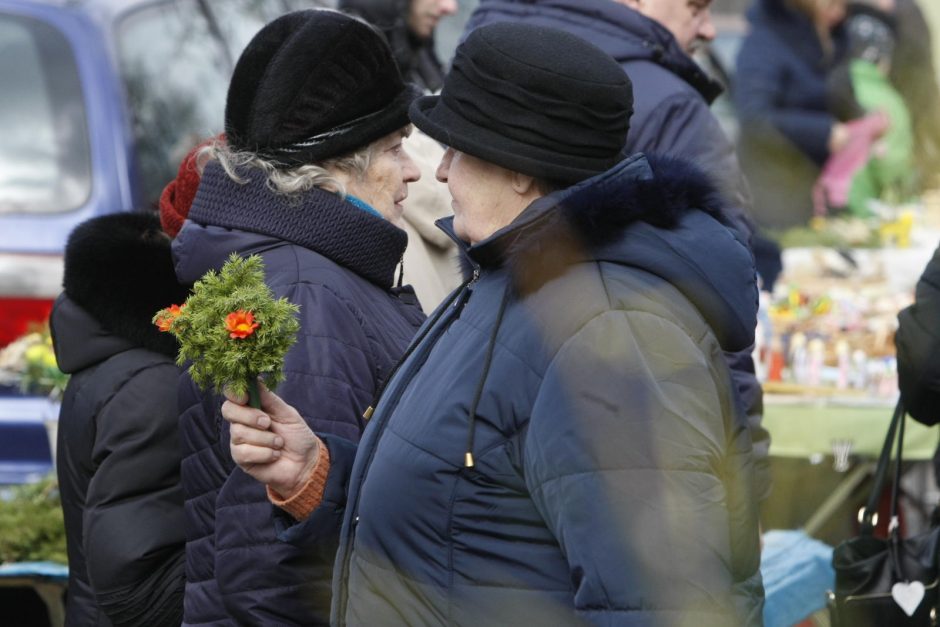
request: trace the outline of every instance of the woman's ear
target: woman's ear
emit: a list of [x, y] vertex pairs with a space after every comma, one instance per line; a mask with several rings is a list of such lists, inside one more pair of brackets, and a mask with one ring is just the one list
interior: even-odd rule
[[514, 192], [522, 196], [526, 196], [533, 192], [538, 192], [535, 178], [529, 175], [516, 172], [512, 172], [511, 177], [511, 184]]

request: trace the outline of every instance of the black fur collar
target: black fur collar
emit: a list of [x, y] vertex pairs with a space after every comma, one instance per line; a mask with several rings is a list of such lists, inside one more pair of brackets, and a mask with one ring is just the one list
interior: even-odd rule
[[511, 224], [487, 239], [466, 249], [470, 261], [485, 267], [507, 265], [512, 269], [517, 289], [524, 293], [533, 291], [552, 278], [559, 276], [570, 265], [594, 257], [598, 250], [619, 238], [631, 224], [642, 221], [664, 229], [674, 228], [684, 213], [694, 209], [706, 212], [731, 229], [732, 224], [721, 211], [723, 201], [718, 190], [701, 170], [689, 162], [678, 159], [636, 154], [607, 172], [540, 199], [531, 205]]
[[178, 285], [170, 251], [170, 239], [161, 229], [159, 220], [155, 214], [135, 212], [114, 214], [94, 218], [79, 225], [70, 236], [65, 251], [64, 289], [69, 298], [93, 316], [106, 330], [139, 346], [175, 357], [178, 345], [172, 335], [160, 332], [150, 321], [157, 311], [172, 304], [181, 304], [187, 296], [188, 288]]

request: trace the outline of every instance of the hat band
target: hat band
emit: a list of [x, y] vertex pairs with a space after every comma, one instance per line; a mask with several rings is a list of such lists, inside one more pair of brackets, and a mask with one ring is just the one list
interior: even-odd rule
[[346, 134], [353, 130], [357, 126], [367, 122], [378, 117], [385, 112], [384, 108], [374, 112], [344, 123], [327, 131], [311, 136], [303, 140], [281, 147], [274, 149], [273, 153], [283, 153], [294, 154], [324, 143], [327, 141]]

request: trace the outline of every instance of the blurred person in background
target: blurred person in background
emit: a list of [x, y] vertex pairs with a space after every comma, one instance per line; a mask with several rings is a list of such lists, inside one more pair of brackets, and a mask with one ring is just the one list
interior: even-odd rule
[[[846, 209], [854, 216], [867, 217], [873, 215], [873, 202], [899, 203], [913, 195], [916, 180], [913, 157], [913, 135], [910, 115], [903, 99], [889, 79], [896, 43], [896, 26], [892, 14], [895, 0], [861, 0], [848, 3], [844, 27], [847, 49], [843, 59], [835, 66], [829, 78], [829, 108], [839, 119], [859, 129], [846, 147], [827, 161], [817, 185], [829, 208]], [[822, 214], [827, 208], [818, 206], [823, 198], [816, 198], [816, 214]], [[864, 134], [860, 131], [866, 126], [871, 130]]]
[[159, 309], [185, 300], [188, 290], [177, 283], [168, 239], [155, 215], [134, 212], [105, 215], [80, 224], [70, 235], [65, 251], [64, 292], [55, 303], [50, 322], [57, 362], [62, 371], [71, 375], [60, 410], [56, 465], [65, 523], [69, 568], [66, 625], [178, 626], [182, 620], [184, 581], [184, 514], [180, 470], [181, 457], [178, 430], [177, 388], [180, 371], [175, 362], [177, 343], [173, 336], [162, 332], [150, 321]]
[[342, 11], [359, 16], [379, 28], [386, 37], [405, 79], [418, 85], [426, 91], [435, 92], [442, 87], [444, 74], [443, 65], [437, 55], [434, 46], [434, 31], [441, 19], [457, 12], [458, 8], [457, 0], [339, 0], [338, 7]]
[[832, 153], [841, 149], [849, 139], [849, 129], [829, 111], [827, 83], [829, 73], [843, 51], [842, 34], [832, 32], [845, 17], [845, 0], [755, 0], [747, 14], [751, 27], [738, 54], [734, 99], [740, 122], [739, 156], [754, 195], [753, 214], [759, 226], [774, 229], [805, 225], [813, 214], [812, 189], [823, 165]]
[[[630, 78], [634, 86], [633, 115], [623, 154], [671, 155], [692, 161], [713, 179], [727, 200], [724, 209], [740, 233], [751, 239], [753, 226], [748, 215], [751, 205], [751, 196], [732, 145], [708, 105], [721, 93], [721, 86], [706, 75], [689, 55], [696, 47], [715, 38], [715, 28], [711, 21], [709, 1], [691, 2], [684, 0], [483, 0], [467, 24], [467, 32], [486, 24], [505, 21], [553, 27], [573, 34], [597, 46], [614, 58]], [[769, 495], [771, 485], [767, 457], [771, 437], [761, 425], [763, 410], [762, 389], [756, 377], [750, 348], [727, 356], [741, 401], [749, 417], [757, 463], [758, 494], [762, 500]], [[779, 248], [760, 237], [751, 240], [760, 270], [768, 283], [779, 270]]]
[[[277, 390], [302, 412], [312, 429], [356, 443], [365, 425], [363, 414], [424, 318], [412, 290], [397, 286], [396, 272], [405, 250], [408, 235], [398, 226], [410, 185], [420, 173], [402, 144], [411, 129], [406, 111], [421, 90], [404, 82], [382, 34], [365, 22], [334, 11], [310, 10], [284, 15], [262, 28], [240, 56], [230, 83], [225, 113], [225, 140], [200, 151], [196, 162], [203, 167], [196, 194], [173, 248], [177, 275], [189, 283], [222, 266], [231, 253], [262, 256], [267, 283], [276, 298], [283, 297], [300, 306], [298, 340], [285, 357], [285, 380]], [[187, 521], [185, 624], [242, 625], [327, 625], [335, 544], [325, 544], [304, 552], [277, 540], [264, 487], [233, 465], [228, 448], [228, 428], [219, 414], [221, 398], [211, 391], [200, 391], [186, 374], [181, 378], [179, 400]]]
[[915, 162], [917, 169], [918, 183], [921, 190], [935, 188], [940, 182], [940, 90], [937, 70], [934, 64], [933, 42], [930, 29], [916, 0], [895, 0], [894, 16], [897, 27], [897, 43], [890, 75], [891, 80], [904, 99], [912, 118]]
[[402, 220], [399, 225], [409, 236], [403, 259], [403, 282], [413, 288], [424, 312], [430, 314], [461, 281], [460, 264], [458, 260], [458, 251], [452, 239], [437, 226], [437, 221], [452, 215], [450, 197], [445, 187], [435, 181], [436, 168], [444, 154], [444, 149], [440, 144], [415, 128], [408, 140], [408, 150], [420, 174], [419, 180], [409, 185], [409, 197], [403, 208]]
[[750, 436], [721, 350], [739, 350], [753, 341], [757, 292], [752, 258], [743, 237], [729, 226], [719, 195], [703, 174], [688, 163], [639, 155], [622, 159], [633, 100], [630, 80], [605, 52], [561, 30], [516, 23], [497, 23], [474, 29], [460, 46], [440, 96], [423, 97], [410, 108], [413, 123], [449, 148], [436, 173], [453, 197], [454, 217], [443, 225], [458, 240], [472, 266], [472, 277], [423, 329], [384, 392], [359, 447], [330, 435], [317, 439], [294, 409], [270, 392], [262, 392], [262, 411], [245, 407], [231, 397], [222, 410], [231, 427], [233, 459], [270, 488], [273, 501], [300, 522], [285, 531], [286, 541], [318, 544], [341, 528], [332, 620], [336, 625], [648, 625], [745, 626], [761, 624], [762, 590]]

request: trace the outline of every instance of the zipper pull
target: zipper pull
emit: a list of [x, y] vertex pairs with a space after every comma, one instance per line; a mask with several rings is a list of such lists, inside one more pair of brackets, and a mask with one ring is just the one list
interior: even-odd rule
[[480, 277], [480, 268], [475, 266], [471, 279], [465, 283], [458, 296], [454, 299], [453, 306], [454, 310], [460, 310], [469, 298], [474, 285]]
[[467, 286], [468, 288], [472, 288], [478, 280], [480, 275], [480, 269], [478, 265], [473, 271], [472, 277]]

